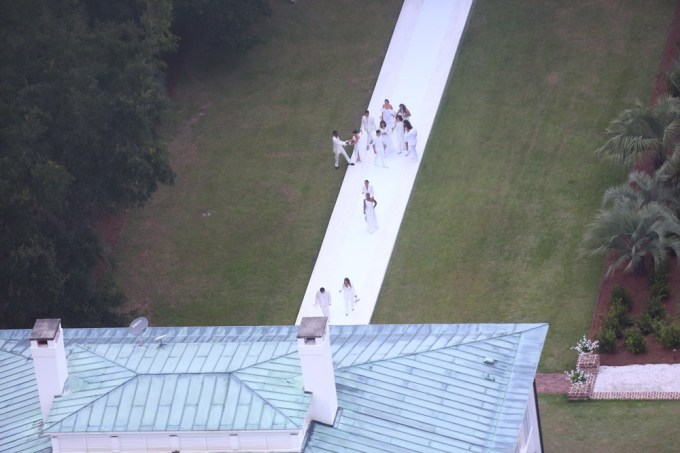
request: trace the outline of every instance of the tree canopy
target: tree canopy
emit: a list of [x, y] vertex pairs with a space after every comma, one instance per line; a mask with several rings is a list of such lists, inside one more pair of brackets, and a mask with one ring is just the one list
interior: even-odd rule
[[159, 133], [167, 103], [164, 84], [165, 58], [173, 52], [180, 38], [173, 31], [201, 30], [210, 47], [222, 42], [233, 48], [244, 48], [253, 42], [246, 29], [259, 16], [270, 12], [263, 1], [244, 2], [203, 0], [195, 3], [182, 0], [72, 0], [57, 2], [47, 0], [0, 0], [0, 36], [3, 42], [0, 58], [0, 237], [0, 327], [30, 327], [37, 317], [65, 317], [72, 326], [116, 325], [123, 321], [113, 309], [125, 299], [112, 283], [96, 276], [96, 268], [103, 258], [103, 248], [91, 224], [102, 213], [143, 206], [160, 184], [172, 184], [175, 175], [169, 165], [168, 154]]

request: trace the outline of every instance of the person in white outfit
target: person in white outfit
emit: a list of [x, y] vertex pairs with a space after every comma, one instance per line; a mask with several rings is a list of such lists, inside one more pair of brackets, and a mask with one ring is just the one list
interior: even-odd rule
[[383, 142], [385, 149], [385, 155], [388, 156], [396, 152], [395, 146], [391, 135], [392, 129], [387, 125], [385, 121], [381, 121], [380, 124], [381, 138]]
[[361, 162], [363, 157], [365, 161], [368, 158], [366, 158], [368, 147], [367, 141], [365, 140], [364, 135], [360, 132], [354, 129], [353, 136], [350, 142], [355, 146], [353, 147], [352, 160], [354, 162]]
[[374, 198], [375, 194], [373, 187], [370, 183], [369, 180], [365, 180], [362, 186], [362, 194], [365, 199], [366, 194], [370, 194]]
[[393, 129], [397, 144], [398, 149], [397, 154], [402, 154], [405, 148], [404, 141], [404, 127], [403, 118], [399, 115], [397, 115], [395, 121]]
[[349, 142], [346, 142], [340, 139], [338, 135], [338, 132], [334, 130], [332, 134], [333, 151], [335, 156], [335, 169], [339, 169], [339, 159], [340, 155], [343, 155], [349, 165], [354, 165], [350, 158], [345, 151], [344, 146], [349, 144]]
[[406, 131], [404, 139], [405, 141], [406, 156], [412, 155], [414, 160], [418, 160], [417, 145], [417, 131], [411, 124], [408, 120], [404, 120], [404, 130]]
[[349, 278], [345, 278], [342, 286], [339, 292], [343, 293], [343, 297], [345, 302], [345, 306], [346, 316], [349, 316], [349, 312], [354, 310], [354, 306], [359, 300]]
[[377, 202], [370, 193], [367, 193], [365, 197], [363, 210], [366, 222], [367, 222], [369, 234], [375, 232], [378, 228], [377, 220], [375, 212], [375, 207], [377, 206]]
[[322, 286], [316, 294], [315, 301], [315, 306], [320, 306], [322, 313], [326, 317], [330, 320], [330, 314], [331, 298], [330, 293], [326, 291]]
[[393, 128], [396, 113], [393, 108], [388, 99], [385, 99], [384, 103], [381, 110], [381, 116], [382, 120], [386, 123], [390, 130]]
[[384, 168], [389, 168], [385, 165], [384, 156], [384, 152], [385, 146], [383, 141], [381, 137], [381, 133], [380, 129], [375, 131], [375, 134], [369, 144], [373, 149], [374, 153], [374, 164], [378, 166], [378, 160]]
[[401, 116], [404, 121], [409, 120], [410, 122], [411, 114], [411, 113], [407, 107], [403, 104], [399, 104], [399, 108], [397, 112], [397, 114]]
[[361, 119], [361, 130], [364, 135], [370, 140], [375, 134], [376, 126], [375, 120], [370, 115], [369, 111], [367, 109]]

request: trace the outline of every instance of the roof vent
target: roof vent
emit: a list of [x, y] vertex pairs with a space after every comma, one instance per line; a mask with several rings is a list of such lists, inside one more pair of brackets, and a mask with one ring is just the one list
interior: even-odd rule
[[489, 365], [494, 365], [495, 363], [495, 359], [488, 357], [487, 357], [483, 359], [483, 363]]
[[495, 377], [488, 373], [487, 372], [483, 379], [489, 380], [487, 381], [495, 382]]

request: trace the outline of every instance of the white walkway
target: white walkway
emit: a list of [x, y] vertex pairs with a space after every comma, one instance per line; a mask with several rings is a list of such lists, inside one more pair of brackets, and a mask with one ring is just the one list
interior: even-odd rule
[[[348, 168], [297, 318], [298, 324], [303, 316], [321, 316], [320, 308], [313, 306], [316, 292], [323, 285], [332, 295], [331, 324], [369, 324], [371, 319], [402, 219], [420, 163], [397, 154], [386, 159], [387, 168], [377, 167], [371, 162], [364, 162]], [[473, 0], [405, 0], [368, 108], [378, 124], [382, 105], [385, 97], [396, 107], [403, 102], [412, 113], [411, 123], [418, 131], [418, 151], [422, 160], [427, 142]], [[379, 230], [369, 235], [363, 216], [363, 198], [360, 187], [365, 179], [370, 180], [375, 190], [375, 197], [378, 203], [376, 210]], [[360, 299], [355, 311], [346, 316], [342, 296], [339, 292], [344, 278], [349, 276]], [[331, 140], [329, 131], [328, 147], [329, 163], [331, 159]], [[350, 139], [348, 135], [340, 135], [343, 140]], [[357, 130], [361, 120], [357, 117]]]
[[599, 368], [593, 389], [593, 393], [630, 393], [653, 392], [669, 392], [680, 393], [680, 364], [651, 364], [649, 365], [603, 366]]

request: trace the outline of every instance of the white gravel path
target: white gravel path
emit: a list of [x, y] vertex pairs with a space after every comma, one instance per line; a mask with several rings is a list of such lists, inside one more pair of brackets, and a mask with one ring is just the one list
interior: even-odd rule
[[680, 365], [676, 364], [671, 365], [665, 364], [656, 364], [654, 365], [605, 366], [600, 367], [593, 389], [594, 393], [617, 392], [680, 392]]

